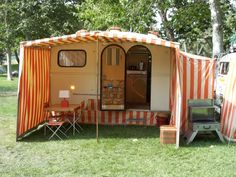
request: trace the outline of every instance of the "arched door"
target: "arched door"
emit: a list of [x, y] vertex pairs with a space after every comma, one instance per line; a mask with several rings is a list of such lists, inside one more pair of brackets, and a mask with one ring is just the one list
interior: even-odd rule
[[101, 60], [101, 110], [124, 110], [125, 108], [125, 55], [125, 51], [120, 46], [116, 45], [110, 45], [104, 49], [102, 53]]

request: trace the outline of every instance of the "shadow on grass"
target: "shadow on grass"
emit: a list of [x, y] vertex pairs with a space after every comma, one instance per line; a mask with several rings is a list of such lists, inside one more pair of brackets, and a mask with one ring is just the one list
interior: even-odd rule
[[210, 132], [206, 134], [197, 134], [193, 141], [189, 144], [186, 144], [186, 139], [182, 137], [180, 141], [181, 147], [187, 147], [191, 148], [192, 146], [192, 148], [201, 147], [208, 147], [212, 146], [210, 147], [219, 146], [226, 146], [227, 144], [227, 142], [222, 143], [219, 138], [216, 134], [212, 132], [211, 134]]
[[[117, 126], [99, 125], [99, 140], [110, 139], [142, 139], [155, 138], [159, 140], [160, 135], [160, 131], [159, 128], [154, 127], [132, 126]], [[205, 134], [200, 134], [195, 137], [195, 138], [193, 142], [188, 145], [186, 144], [186, 140], [182, 138], [180, 140], [180, 147], [189, 148], [207, 148], [217, 146], [227, 146], [227, 143], [222, 143], [219, 139], [215, 134], [211, 134], [203, 135]], [[92, 139], [96, 140], [96, 126], [94, 125], [82, 125], [83, 129], [84, 130], [79, 133], [75, 132], [77, 133], [73, 136], [72, 131], [68, 131], [67, 134], [68, 138], [63, 138], [63, 141], [74, 141], [79, 140]], [[51, 133], [48, 132], [46, 136], [44, 136], [44, 129], [42, 128], [39, 130], [34, 132], [27, 137], [24, 138], [20, 141], [27, 142], [44, 142], [49, 141], [48, 138], [50, 137]], [[56, 137], [49, 140], [52, 141], [61, 141]], [[63, 137], [62, 134], [61, 137]]]
[[[106, 138], [113, 139], [118, 139], [135, 138], [139, 139], [140, 138], [159, 138], [160, 134], [159, 132], [159, 128], [154, 127], [134, 126], [117, 126], [119, 125], [113, 126], [103, 125], [99, 125], [99, 139], [108, 139]], [[83, 131], [80, 131], [80, 133], [76, 132], [74, 136], [72, 133], [72, 130], [67, 132], [67, 134], [68, 138], [64, 138], [63, 135], [59, 136], [63, 138], [63, 141], [71, 140], [90, 139], [96, 139], [96, 126], [94, 125], [82, 125]], [[47, 135], [45, 137], [44, 132], [44, 127], [39, 130], [34, 132], [21, 140], [19, 141], [28, 142], [42, 142], [47, 141], [51, 134], [51, 132], [47, 131]], [[61, 141], [56, 137], [49, 141]]]

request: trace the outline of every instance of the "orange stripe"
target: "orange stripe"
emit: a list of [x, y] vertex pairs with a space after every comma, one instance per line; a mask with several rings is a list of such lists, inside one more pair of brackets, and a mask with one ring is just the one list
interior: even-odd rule
[[231, 113], [231, 116], [229, 116], [229, 125], [227, 133], [228, 137], [230, 137], [230, 134], [234, 126], [233, 123], [234, 119], [233, 114], [236, 107], [235, 105], [231, 104], [231, 108], [229, 112]]
[[146, 122], [147, 122], [148, 118], [147, 120], [147, 114], [146, 110], [143, 114], [143, 116]]
[[204, 93], [204, 98], [208, 98], [208, 93], [209, 83], [209, 79], [210, 65], [210, 61], [206, 61], [205, 69], [206, 71], [205, 70], [206, 75], [205, 73], [205, 78]]
[[[44, 120], [43, 105], [44, 100], [48, 101], [49, 95], [49, 83], [45, 88], [43, 84], [46, 80], [48, 82], [49, 78], [45, 79], [43, 78], [49, 77], [49, 68], [48, 64], [50, 59], [50, 50], [46, 49], [30, 48], [25, 48], [24, 53], [24, 60], [22, 68], [22, 79], [20, 85], [21, 93], [19, 101], [19, 116], [18, 129], [17, 131], [19, 136], [37, 125]], [[44, 71], [44, 68], [46, 74], [40, 73]], [[43, 57], [48, 56], [47, 59]]]
[[192, 59], [190, 59], [190, 99], [194, 99], [194, 60]]
[[126, 112], [124, 110], [122, 113], [122, 123], [125, 124], [126, 124]]
[[108, 123], [111, 124], [112, 122], [112, 111], [108, 111]]
[[129, 119], [133, 118], [133, 111], [129, 111]]
[[170, 46], [171, 48], [175, 48], [175, 47], [174, 43], [170, 42]]
[[162, 40], [161, 39], [161, 44], [162, 46], [166, 46], [166, 41]]
[[91, 99], [91, 110], [95, 110], [95, 103], [94, 99]]
[[216, 66], [216, 61], [214, 61], [214, 62], [212, 70], [212, 75], [213, 75], [212, 79], [213, 77], [212, 81], [211, 85], [212, 85], [210, 98], [213, 98], [214, 96], [214, 83], [215, 75], [215, 71], [214, 73]]
[[222, 127], [221, 125], [221, 130], [224, 134], [225, 133], [224, 131], [225, 129], [225, 127], [226, 123], [225, 125], [226, 119], [226, 115], [227, 111], [226, 111], [228, 107], [228, 102], [226, 99], [223, 104], [222, 112], [221, 117], [221, 123]]
[[202, 61], [199, 60], [198, 63], [198, 78], [197, 93], [197, 98], [200, 99], [201, 97], [201, 92], [202, 78]]
[[182, 95], [182, 129], [185, 129], [186, 123], [186, 111], [185, 111], [187, 107], [186, 103], [187, 99], [187, 82], [186, 84], [187, 80], [187, 60], [186, 56], [183, 56], [183, 67], [182, 80], [183, 84], [182, 88], [183, 86], [182, 90], [183, 88]]
[[105, 111], [102, 111], [101, 114], [102, 115], [101, 118], [101, 122], [104, 123], [105, 123]]
[[31, 71], [32, 69], [31, 82], [31, 87], [34, 89], [31, 89], [30, 94], [31, 92], [31, 97], [30, 101], [31, 107], [29, 111], [30, 111], [29, 121], [27, 122], [29, 122], [29, 126], [28, 129], [34, 126], [37, 117], [32, 118], [34, 119], [30, 118], [34, 116], [33, 115], [35, 116], [35, 108], [36, 104], [35, 106], [34, 93], [35, 95], [34, 91], [37, 89], [35, 85], [35, 72], [36, 68], [35, 65], [37, 58], [35, 55], [35, 51], [33, 49], [32, 51], [32, 55], [34, 59], [32, 60]]
[[151, 112], [150, 115], [150, 125], [153, 125], [154, 123], [154, 112]]

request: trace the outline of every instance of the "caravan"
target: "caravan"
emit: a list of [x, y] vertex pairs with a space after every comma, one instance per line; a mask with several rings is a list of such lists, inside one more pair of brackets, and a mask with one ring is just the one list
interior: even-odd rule
[[130, 124], [150, 126], [154, 126], [156, 122], [155, 118], [160, 112], [171, 113], [171, 120], [170, 124], [177, 129], [177, 143], [180, 131], [184, 132], [187, 128], [187, 99], [200, 99], [213, 98], [214, 74], [215, 61], [209, 58], [188, 54], [179, 50], [179, 44], [174, 42], [164, 40], [153, 34], [143, 34], [131, 32], [124, 32], [116, 29], [108, 31], [79, 31], [71, 35], [21, 42], [21, 58], [19, 76], [18, 107], [17, 134], [17, 139], [21, 138], [28, 132], [36, 128], [45, 122], [45, 117], [43, 105], [48, 102], [52, 105], [60, 102], [59, 92], [63, 90], [69, 91], [68, 100], [70, 104], [81, 104], [82, 113], [80, 123], [85, 124], [104, 124], [115, 125]]

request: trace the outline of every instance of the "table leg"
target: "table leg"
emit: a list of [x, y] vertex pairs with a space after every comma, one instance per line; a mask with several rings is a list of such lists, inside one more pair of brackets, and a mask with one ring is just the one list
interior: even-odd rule
[[73, 121], [73, 136], [75, 133], [75, 112], [74, 110]]

